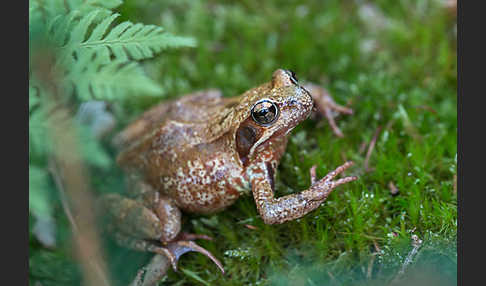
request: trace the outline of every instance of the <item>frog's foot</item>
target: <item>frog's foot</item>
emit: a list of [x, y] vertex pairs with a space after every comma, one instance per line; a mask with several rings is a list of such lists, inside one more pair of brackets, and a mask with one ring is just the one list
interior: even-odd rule
[[[317, 181], [314, 166], [310, 170], [311, 181], [312, 185], [307, 189], [297, 193], [275, 198], [271, 182], [263, 176], [254, 176], [251, 181], [253, 196], [256, 202], [257, 209], [264, 222], [268, 224], [284, 223], [284, 222], [300, 218], [319, 207], [336, 187], [358, 179], [355, 175], [334, 180], [333, 179], [354, 164], [351, 162], [347, 162]], [[263, 169], [263, 173], [268, 177], [273, 173], [267, 169]]]
[[316, 181], [315, 176], [315, 165], [310, 169], [311, 177], [312, 187], [318, 187], [316, 188], [324, 187], [325, 191], [317, 201], [321, 201], [325, 200], [330, 193], [338, 186], [359, 179], [355, 176], [352, 176], [341, 178], [335, 181], [332, 180], [341, 173], [353, 165], [355, 163], [348, 161], [331, 172], [318, 181]]
[[317, 111], [321, 114], [325, 116], [331, 127], [335, 135], [339, 137], [343, 137], [344, 136], [342, 132], [337, 125], [334, 119], [335, 112], [346, 114], [351, 114], [353, 113], [352, 109], [336, 104], [332, 98], [327, 94], [326, 95], [321, 102], [316, 101]]
[[307, 84], [303, 86], [309, 90], [314, 101], [318, 113], [325, 116], [331, 127], [335, 135], [339, 137], [343, 137], [344, 136], [342, 132], [337, 125], [334, 119], [336, 113], [349, 114], [353, 114], [353, 110], [347, 107], [337, 104], [326, 89], [323, 88], [314, 84]]
[[178, 235], [174, 240], [167, 242], [162, 242], [158, 240], [149, 240], [133, 238], [115, 230], [114, 235], [115, 240], [121, 245], [139, 251], [146, 251], [165, 256], [171, 264], [174, 271], [177, 271], [177, 264], [180, 256], [188, 252], [193, 251], [201, 253], [208, 257], [216, 264], [223, 274], [225, 273], [221, 263], [214, 255], [191, 240], [200, 239], [212, 240], [212, 238], [205, 235], [201, 235], [185, 233], [184, 232]]
[[[195, 243], [191, 240], [178, 240], [176, 241], [168, 242], [165, 247], [161, 247], [153, 246], [148, 249], [149, 251], [154, 252], [158, 254], [164, 254], [169, 260], [171, 264], [174, 271], [177, 271], [177, 265], [180, 257], [184, 254], [191, 251], [198, 252], [205, 255], [213, 261], [218, 267], [223, 274], [225, 273], [224, 269], [220, 261], [213, 255], [208, 251]], [[193, 239], [200, 238], [207, 239], [207, 235], [203, 238], [198, 236], [205, 236], [203, 235], [194, 235], [188, 239]]]

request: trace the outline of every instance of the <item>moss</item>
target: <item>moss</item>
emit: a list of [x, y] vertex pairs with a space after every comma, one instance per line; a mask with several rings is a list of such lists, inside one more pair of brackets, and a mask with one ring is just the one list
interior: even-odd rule
[[[292, 275], [298, 285], [346, 284], [377, 285], [391, 280], [396, 274], [410, 250], [411, 231], [425, 241], [411, 270], [423, 265], [442, 265], [438, 269], [455, 281], [456, 256], [457, 206], [453, 179], [456, 173], [457, 135], [456, 91], [457, 83], [455, 20], [437, 1], [377, 1], [374, 5], [360, 1], [249, 1], [126, 1], [120, 9], [127, 20], [158, 24], [171, 32], [196, 38], [197, 48], [165, 52], [155, 60], [146, 62], [146, 70], [166, 88], [170, 97], [202, 89], [218, 87], [228, 96], [233, 96], [270, 79], [272, 72], [278, 68], [292, 69], [300, 80], [314, 81], [328, 88], [337, 102], [351, 105], [354, 115], [338, 117], [338, 125], [346, 136], [340, 139], [333, 135], [328, 125], [309, 120], [294, 129], [287, 151], [280, 164], [276, 185], [278, 195], [304, 190], [310, 183], [308, 169], [316, 163], [318, 176], [322, 176], [348, 159], [355, 161], [357, 165], [348, 172], [359, 175], [359, 180], [338, 188], [320, 208], [301, 219], [281, 225], [265, 225], [259, 217], [251, 197], [242, 198], [228, 210], [210, 217], [186, 216], [184, 227], [189, 230], [214, 236], [216, 240], [199, 242], [222, 260], [228, 275], [222, 276], [206, 256], [194, 253], [186, 254], [181, 260], [179, 273], [171, 272], [162, 285], [204, 284], [209, 285], [288, 285], [282, 278], [282, 273]], [[108, 257], [117, 285], [125, 285], [150, 256], [123, 249], [109, 242]], [[94, 181], [103, 192], [120, 191], [120, 171], [105, 171], [95, 175]], [[121, 110], [123, 124], [155, 101], [150, 100]], [[370, 171], [364, 169], [366, 149], [378, 127], [382, 128], [369, 161]], [[390, 181], [398, 188], [399, 193], [393, 197], [390, 192]], [[245, 224], [254, 225], [256, 229], [248, 229]]]

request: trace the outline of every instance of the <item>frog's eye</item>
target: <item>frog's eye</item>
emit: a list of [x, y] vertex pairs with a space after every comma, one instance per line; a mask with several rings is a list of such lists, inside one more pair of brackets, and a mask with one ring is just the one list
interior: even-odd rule
[[269, 125], [275, 121], [277, 119], [279, 111], [277, 105], [269, 100], [264, 99], [256, 103], [253, 107], [251, 111], [251, 113], [253, 120], [259, 124], [264, 126]]

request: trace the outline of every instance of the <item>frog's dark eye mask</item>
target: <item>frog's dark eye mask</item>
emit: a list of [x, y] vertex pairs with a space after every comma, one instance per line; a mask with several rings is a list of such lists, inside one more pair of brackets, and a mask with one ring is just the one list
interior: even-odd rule
[[260, 125], [264, 126], [268, 126], [274, 123], [277, 119], [279, 115], [279, 109], [277, 105], [273, 102], [267, 99], [262, 99], [253, 106], [251, 110], [251, 115], [254, 121]]

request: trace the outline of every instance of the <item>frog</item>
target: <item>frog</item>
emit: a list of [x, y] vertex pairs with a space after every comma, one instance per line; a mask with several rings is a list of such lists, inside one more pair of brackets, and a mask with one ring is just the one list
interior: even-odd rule
[[334, 122], [334, 112], [352, 114], [352, 109], [337, 104], [325, 89], [314, 83], [300, 84], [294, 72], [284, 69], [278, 69], [272, 73], [271, 80], [251, 89], [236, 97], [225, 97], [217, 88], [196, 92], [174, 99], [164, 101], [149, 109], [114, 137], [113, 143], [120, 150], [116, 161], [126, 174], [127, 182], [127, 194], [109, 193], [101, 198], [103, 212], [110, 217], [110, 230], [118, 243], [135, 250], [146, 251], [166, 256], [175, 272], [181, 255], [188, 252], [199, 252], [212, 260], [224, 274], [224, 269], [220, 261], [211, 253], [196, 243], [197, 239], [213, 240], [209, 236], [184, 232], [180, 229], [182, 213], [211, 214], [224, 210], [244, 195], [252, 195], [259, 215], [265, 224], [279, 224], [300, 218], [319, 207], [336, 187], [357, 180], [356, 175], [335, 179], [340, 174], [354, 164], [349, 160], [319, 180], [316, 176], [316, 165], [310, 169], [311, 186], [303, 191], [275, 198], [275, 177], [277, 168], [286, 148], [290, 132], [314, 112], [320, 113], [327, 118], [334, 133], [339, 137], [344, 136]]

